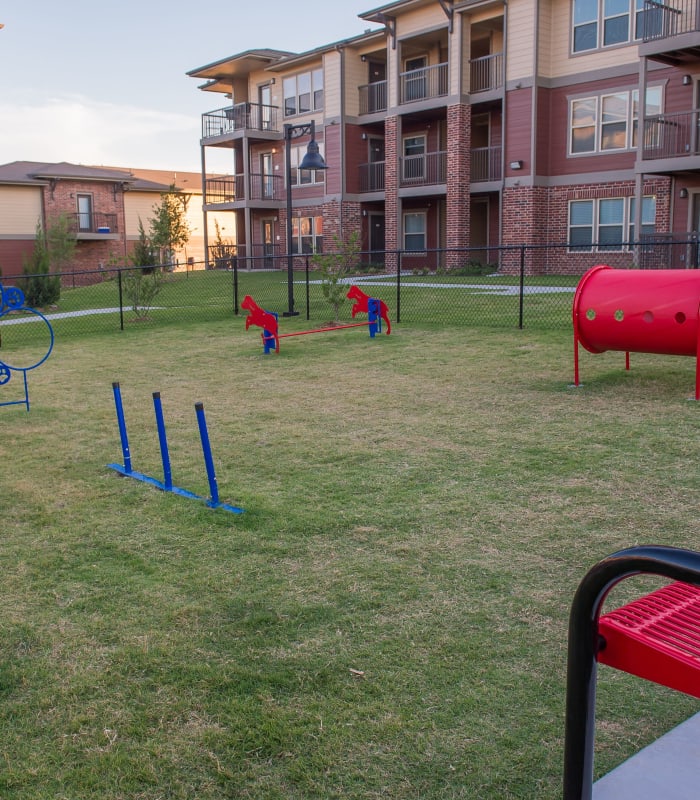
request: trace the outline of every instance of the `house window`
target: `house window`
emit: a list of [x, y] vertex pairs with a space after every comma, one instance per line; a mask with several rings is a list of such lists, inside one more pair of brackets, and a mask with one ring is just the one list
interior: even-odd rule
[[[298, 170], [298, 164], [302, 162], [308, 147], [308, 143], [307, 145], [292, 147], [290, 154], [290, 159], [292, 186], [299, 186], [320, 183], [324, 183], [324, 170]], [[317, 142], [319, 149], [319, 154], [324, 157], [324, 142]]]
[[93, 218], [92, 195], [86, 194], [77, 194], [77, 201], [78, 223], [78, 230], [82, 232], [91, 232], [93, 229]]
[[426, 238], [427, 216], [425, 212], [408, 212], [403, 215], [404, 231], [404, 250], [414, 252], [426, 250]]
[[318, 69], [308, 72], [301, 73], [285, 78], [283, 82], [284, 108], [285, 117], [322, 110], [324, 103], [323, 69]]
[[[636, 149], [639, 111], [638, 89], [597, 96], [578, 98], [570, 101], [570, 155], [593, 154], [617, 150]], [[647, 88], [646, 116], [650, 116], [660, 113], [662, 105], [662, 90], [660, 86]]]
[[[571, 201], [569, 205], [569, 247], [571, 251], [612, 251], [626, 249], [628, 244], [635, 241], [634, 220], [635, 198], [601, 198], [588, 200]], [[653, 234], [655, 230], [656, 200], [653, 196], [643, 197], [642, 212], [642, 234]]]
[[645, 0], [573, 0], [572, 19], [572, 52], [579, 53], [627, 43], [650, 35], [654, 28], [658, 28], [658, 13], [651, 17], [649, 9], [645, 9]]
[[292, 219], [292, 249], [295, 254], [311, 254], [323, 252], [323, 217], [297, 217]]

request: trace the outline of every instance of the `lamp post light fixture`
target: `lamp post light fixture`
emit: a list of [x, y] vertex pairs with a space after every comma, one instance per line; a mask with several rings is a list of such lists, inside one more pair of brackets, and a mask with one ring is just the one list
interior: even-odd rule
[[310, 141], [305, 155], [297, 169], [302, 170], [316, 170], [328, 168], [320, 153], [318, 145], [315, 140], [315, 122], [294, 125], [284, 124], [286, 171], [286, 203], [287, 225], [287, 260], [288, 282], [288, 310], [282, 314], [286, 317], [295, 316], [300, 312], [294, 310], [293, 277], [293, 263], [294, 257], [292, 252], [293, 238], [292, 211], [292, 190], [291, 145], [292, 139], [306, 135], [310, 135]]

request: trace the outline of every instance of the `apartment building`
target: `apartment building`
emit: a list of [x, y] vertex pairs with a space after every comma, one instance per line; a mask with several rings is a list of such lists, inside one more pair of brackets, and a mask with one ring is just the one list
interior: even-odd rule
[[[204, 91], [222, 94], [227, 102], [202, 116], [201, 152], [204, 175], [211, 147], [230, 151], [231, 174], [203, 180], [204, 215], [221, 211], [234, 215], [237, 251], [252, 266], [269, 265], [286, 251], [287, 209], [291, 207], [292, 251], [299, 255], [332, 248], [332, 239], [359, 232], [366, 259], [396, 267], [399, 250], [402, 268], [452, 266], [476, 259], [509, 269], [518, 254], [505, 248], [528, 245], [527, 268], [532, 271], [578, 271], [598, 260], [623, 266], [639, 262], [642, 249], [629, 244], [643, 240], [685, 242], [700, 226], [700, 20], [696, 2], [637, 0], [506, 0], [401, 0], [359, 15], [371, 26], [365, 34], [300, 53], [251, 48], [189, 72]], [[694, 246], [644, 247], [645, 257], [660, 266], [698, 266]], [[309, 172], [297, 169], [309, 143], [310, 123], [328, 169]], [[565, 245], [555, 250], [536, 249], [545, 243]]]
[[[201, 176], [196, 173], [81, 165], [66, 163], [47, 163], [17, 161], [0, 166], [0, 269], [5, 279], [22, 274], [23, 260], [33, 252], [38, 223], [45, 230], [52, 217], [67, 215], [72, 224], [77, 246], [70, 266], [71, 272], [83, 272], [83, 276], [70, 278], [76, 283], [89, 283], [99, 279], [99, 270], [114, 265], [128, 264], [130, 254], [139, 236], [140, 222], [148, 232], [154, 207], [160, 204], [162, 195], [173, 187], [188, 198], [186, 216], [191, 233], [188, 244], [175, 256], [180, 267], [204, 268], [204, 236], [202, 230]], [[209, 214], [210, 236], [216, 236], [217, 225], [222, 238], [227, 237], [226, 220]]]

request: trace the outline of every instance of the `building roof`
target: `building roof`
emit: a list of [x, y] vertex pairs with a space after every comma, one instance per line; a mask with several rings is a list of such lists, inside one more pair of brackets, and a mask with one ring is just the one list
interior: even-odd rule
[[178, 189], [193, 191], [201, 190], [201, 177], [199, 173], [124, 168], [103, 166], [78, 165], [66, 162], [52, 163], [25, 161], [16, 161], [0, 166], [0, 184], [31, 185], [46, 185], [53, 180], [73, 180], [116, 183], [124, 184], [130, 191], [142, 191], [165, 192], [174, 184]]

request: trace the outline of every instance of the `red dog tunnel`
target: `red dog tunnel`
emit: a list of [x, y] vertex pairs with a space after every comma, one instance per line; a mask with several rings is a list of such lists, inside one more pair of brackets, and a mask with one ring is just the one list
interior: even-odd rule
[[614, 269], [606, 265], [598, 265], [586, 272], [580, 280], [573, 300], [574, 356], [575, 385], [579, 387], [579, 343], [591, 353], [598, 354], [609, 350], [626, 352], [629, 370], [629, 352], [690, 356], [696, 357], [695, 399], [700, 400], [700, 270], [630, 270]]

